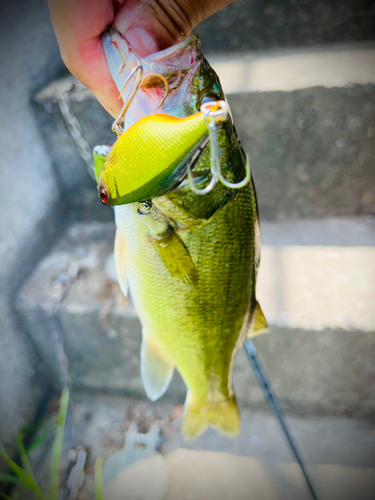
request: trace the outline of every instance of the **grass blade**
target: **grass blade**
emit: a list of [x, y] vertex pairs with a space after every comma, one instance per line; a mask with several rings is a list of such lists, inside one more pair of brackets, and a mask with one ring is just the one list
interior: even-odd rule
[[47, 439], [49, 436], [49, 430], [47, 426], [43, 429], [43, 430], [39, 432], [35, 438], [26, 449], [26, 451], [28, 454], [40, 445], [44, 443]]
[[25, 448], [23, 442], [23, 435], [24, 434], [20, 433], [17, 436], [17, 446], [21, 461], [23, 468], [27, 474], [28, 473], [35, 481], [35, 478], [30, 465]]
[[14, 484], [19, 482], [19, 478], [15, 476], [8, 474], [4, 474], [0, 473], [0, 482], [6, 483], [10, 483]]
[[0, 454], [10, 469], [18, 476], [21, 483], [27, 488], [33, 491], [37, 495], [40, 500], [47, 500], [38, 486], [34, 478], [20, 467], [12, 460], [10, 458], [7, 454], [2, 444], [0, 446]]
[[103, 466], [103, 459], [99, 457], [96, 461], [95, 466], [95, 496], [96, 500], [103, 500], [103, 476], [102, 472]]
[[69, 397], [69, 390], [65, 387], [62, 392], [61, 398], [60, 409], [58, 417], [57, 425], [56, 434], [53, 446], [52, 457], [51, 469], [50, 490], [50, 495], [49, 500], [58, 500], [59, 474], [60, 459], [61, 457], [63, 441], [64, 430], [68, 407]]
[[11, 497], [10, 497], [4, 493], [2, 492], [0, 492], [0, 497], [6, 500], [12, 500]]
[[31, 451], [41, 444], [46, 441], [50, 434], [50, 429], [51, 423], [47, 417], [45, 417], [40, 421], [35, 423], [26, 428], [23, 432], [23, 436], [33, 435], [34, 437], [31, 443], [29, 443], [25, 448], [28, 455]]

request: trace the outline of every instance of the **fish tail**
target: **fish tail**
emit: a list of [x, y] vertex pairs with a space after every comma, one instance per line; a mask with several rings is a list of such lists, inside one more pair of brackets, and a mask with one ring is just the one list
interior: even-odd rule
[[182, 431], [186, 439], [193, 439], [200, 435], [205, 429], [209, 425], [220, 430], [224, 433], [234, 437], [238, 436], [240, 429], [240, 418], [235, 396], [219, 402], [207, 405], [202, 405], [188, 397], [185, 406], [185, 410], [182, 425]]

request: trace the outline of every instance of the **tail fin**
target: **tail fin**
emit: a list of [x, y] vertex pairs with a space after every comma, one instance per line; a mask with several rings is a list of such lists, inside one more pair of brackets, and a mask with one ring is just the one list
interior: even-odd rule
[[194, 401], [189, 400], [189, 396], [187, 399], [182, 426], [183, 435], [188, 439], [194, 439], [200, 435], [205, 429], [209, 425], [233, 437], [239, 436], [240, 428], [240, 418], [235, 396], [230, 399], [213, 404], [204, 406], [200, 406]]

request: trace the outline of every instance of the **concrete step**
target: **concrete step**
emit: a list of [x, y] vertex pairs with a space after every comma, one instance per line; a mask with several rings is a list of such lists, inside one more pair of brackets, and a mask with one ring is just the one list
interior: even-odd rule
[[251, 94], [238, 94], [229, 96], [229, 101], [244, 148], [250, 153], [251, 165], [259, 200], [260, 212], [265, 219], [344, 217], [375, 213], [374, 180], [374, 171], [371, 160], [375, 143], [372, 136], [375, 122], [375, 85], [348, 88], [327, 88], [319, 87], [287, 92], [267, 92]]
[[374, 43], [354, 45], [329, 45], [322, 48], [315, 48], [282, 49], [265, 52], [251, 52], [229, 55], [223, 54], [212, 54], [208, 58], [219, 77], [224, 90], [227, 95], [237, 93], [281, 91], [289, 91], [320, 86], [328, 88], [352, 86], [356, 84], [364, 85], [375, 83], [375, 47]]
[[[260, 272], [259, 299], [270, 322], [270, 333], [253, 340], [285, 410], [296, 414], [345, 416], [374, 420], [375, 394], [373, 390], [375, 345], [375, 318], [373, 313], [374, 279], [371, 263], [375, 257], [373, 223], [364, 221], [334, 221], [306, 223], [265, 224], [263, 258]], [[61, 339], [74, 387], [92, 391], [114, 392], [145, 398], [139, 374], [139, 358], [141, 327], [130, 298], [125, 302], [111, 271], [114, 230], [113, 225], [95, 223], [73, 224], [46, 258], [42, 260], [18, 296], [17, 308], [51, 375], [58, 381], [64, 376], [64, 364], [56, 363], [56, 329]], [[234, 386], [241, 405], [265, 409], [264, 400], [244, 353], [240, 351], [235, 361]], [[184, 401], [185, 387], [177, 373], [165, 397], [177, 403]], [[356, 235], [360, 246], [333, 246], [334, 242], [344, 244], [343, 227], [348, 241], [350, 235]], [[283, 227], [288, 235], [280, 239]], [[324, 246], [324, 234], [329, 244]]]
[[[250, 155], [251, 167], [258, 194], [260, 212], [263, 219], [286, 219], [336, 217], [352, 217], [363, 215], [375, 214], [375, 207], [373, 158], [375, 154], [375, 84], [370, 83], [345, 87], [312, 87], [286, 91], [258, 91], [229, 94], [228, 99], [237, 129], [245, 149]], [[67, 130], [56, 101], [57, 83], [37, 96], [36, 108], [43, 134], [57, 170], [57, 174], [75, 216], [81, 219], [110, 220], [111, 211], [102, 207], [97, 200], [96, 187], [88, 175], [85, 163], [79, 157], [73, 140]], [[72, 109], [82, 127], [83, 133], [91, 148], [98, 144], [113, 143], [115, 138], [111, 131], [111, 119], [87, 91], [76, 91], [71, 93]], [[233, 74], [225, 70], [227, 63], [220, 63], [223, 74]], [[366, 79], [375, 80], [374, 75]], [[371, 56], [375, 61], [375, 52]]]
[[[66, 425], [63, 468], [65, 478], [71, 467], [75, 464], [77, 447], [83, 447], [88, 453], [85, 469], [85, 482], [78, 498], [94, 499], [94, 462], [99, 455], [106, 460], [123, 447], [127, 432], [132, 422], [138, 426], [139, 432], [147, 433], [153, 424], [157, 424], [164, 439], [159, 451], [166, 462], [168, 473], [155, 475], [153, 462], [141, 461], [122, 472], [126, 478], [126, 486], [122, 485], [121, 499], [149, 499], [145, 492], [151, 484], [154, 491], [159, 491], [160, 481], [165, 481], [166, 495], [159, 498], [171, 500], [187, 499], [194, 491], [197, 499], [230, 498], [230, 491], [236, 500], [250, 498], [269, 500], [275, 499], [304, 500], [310, 498], [298, 466], [290, 452], [276, 421], [270, 413], [256, 412], [241, 407], [242, 432], [237, 439], [228, 438], [210, 429], [194, 441], [183, 441], [180, 430], [182, 408], [165, 401], [150, 402], [121, 397], [73, 393], [71, 397], [71, 410]], [[362, 422], [339, 418], [309, 418], [287, 417], [288, 425], [301, 453], [320, 499], [325, 500], [349, 500], [356, 498], [371, 500], [375, 485], [375, 437], [372, 427]], [[32, 451], [30, 460], [37, 477], [48, 486], [51, 438]], [[138, 488], [139, 496], [133, 497], [130, 492]], [[113, 495], [106, 500], [116, 500]]]
[[259, 0], [239, 0], [197, 26], [196, 31], [201, 35], [204, 49], [212, 53], [223, 52], [236, 52], [253, 51], [276, 48], [304, 46], [313, 47], [333, 43], [374, 40], [374, 21], [375, 13], [372, 3], [365, 0], [347, 0], [343, 2], [335, 2], [334, 0], [311, 2], [303, 0], [273, 0], [266, 2]]

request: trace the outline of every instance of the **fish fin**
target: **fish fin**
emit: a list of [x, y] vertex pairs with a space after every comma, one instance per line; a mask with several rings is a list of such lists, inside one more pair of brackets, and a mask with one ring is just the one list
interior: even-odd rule
[[247, 333], [247, 338], [252, 338], [265, 333], [269, 333], [268, 325], [267, 321], [261, 308], [258, 302], [257, 303], [250, 323], [250, 327]]
[[152, 402], [158, 399], [165, 393], [169, 386], [173, 375], [174, 365], [162, 352], [150, 335], [143, 332], [143, 337], [141, 347], [141, 377], [144, 388], [148, 397]]
[[126, 241], [124, 236], [121, 230], [117, 228], [115, 240], [115, 248], [114, 252], [115, 256], [115, 263], [119, 285], [124, 295], [127, 296], [128, 291], [128, 287], [126, 274], [125, 261]]
[[153, 241], [155, 247], [161, 259], [167, 268], [171, 275], [179, 278], [184, 282], [188, 284], [196, 284], [198, 279], [197, 271], [194, 263], [190, 255], [189, 251], [180, 237], [171, 226], [159, 237], [148, 236], [152, 242]]
[[182, 430], [186, 439], [194, 439], [200, 435], [205, 429], [209, 425], [220, 430], [220, 431], [233, 437], [239, 436], [240, 428], [240, 421], [239, 412], [236, 401], [235, 396], [223, 401], [217, 403], [201, 406], [192, 400], [188, 395], [185, 405], [185, 410], [182, 425]]

